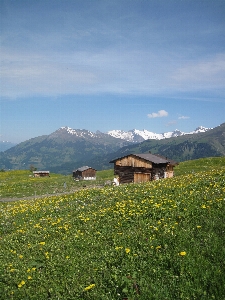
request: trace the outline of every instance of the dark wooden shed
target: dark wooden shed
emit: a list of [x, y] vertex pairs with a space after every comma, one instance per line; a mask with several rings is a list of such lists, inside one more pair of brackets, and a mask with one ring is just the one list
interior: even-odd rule
[[85, 166], [78, 168], [79, 169], [73, 171], [73, 176], [75, 179], [84, 180], [96, 180], [96, 170], [92, 168], [87, 166]]
[[145, 182], [159, 179], [164, 178], [168, 178], [173, 177], [173, 167], [178, 164], [173, 161], [159, 155], [154, 155], [150, 153], [146, 154], [132, 154], [110, 161], [110, 163], [114, 163], [114, 174], [119, 176], [119, 183], [130, 183]]
[[45, 176], [50, 177], [50, 171], [33, 171], [33, 176], [36, 177], [47, 177]]

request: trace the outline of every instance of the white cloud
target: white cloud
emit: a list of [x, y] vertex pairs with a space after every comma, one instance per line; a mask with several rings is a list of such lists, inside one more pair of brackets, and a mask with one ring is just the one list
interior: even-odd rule
[[149, 119], [150, 118], [153, 118], [164, 117], [168, 116], [168, 112], [164, 110], [160, 110], [156, 113], [154, 112], [152, 113], [147, 115]]
[[191, 117], [185, 116], [181, 116], [177, 118], [180, 119], [184, 119], [182, 120], [186, 119], [189, 119]]
[[[1, 96], [10, 98], [25, 97], [29, 97], [34, 95], [51, 96], [55, 96], [73, 94], [97, 94], [101, 93], [141, 95], [169, 95], [179, 92], [190, 92], [198, 90], [205, 91], [215, 91], [218, 93], [224, 90], [225, 70], [225, 54], [214, 57], [207, 61], [196, 60], [196, 64], [190, 64], [180, 58], [175, 59], [173, 56], [169, 58], [169, 54], [142, 50], [137, 51], [132, 49], [119, 51], [117, 48], [103, 49], [96, 51], [70, 51], [63, 53], [57, 51], [35, 52], [23, 52], [15, 50], [11, 50], [2, 47], [1, 52]], [[149, 118], [161, 117], [154, 113], [149, 115]]]
[[206, 58], [197, 60], [194, 62], [183, 64], [183, 66], [175, 70], [174, 74], [171, 74], [171, 79], [174, 80], [173, 84], [177, 89], [188, 90], [193, 89], [191, 90], [202, 89], [206, 90], [209, 89], [224, 89], [225, 73], [225, 53], [220, 53], [222, 54], [217, 54], [211, 57]]

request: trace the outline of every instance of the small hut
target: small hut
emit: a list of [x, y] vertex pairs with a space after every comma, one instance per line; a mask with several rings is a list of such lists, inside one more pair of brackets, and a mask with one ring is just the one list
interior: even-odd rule
[[33, 176], [36, 177], [50, 177], [50, 171], [33, 171]]
[[87, 166], [82, 166], [84, 167], [81, 167], [73, 171], [73, 177], [74, 179], [83, 180], [96, 180], [96, 170], [92, 168]]
[[157, 180], [163, 178], [168, 178], [173, 177], [173, 170], [174, 166], [179, 164], [175, 162], [159, 155], [154, 155], [150, 153], [146, 154], [132, 154], [121, 157], [114, 160], [110, 161], [110, 163], [114, 163], [114, 174], [119, 176], [119, 183], [130, 183], [145, 182], [153, 180]]

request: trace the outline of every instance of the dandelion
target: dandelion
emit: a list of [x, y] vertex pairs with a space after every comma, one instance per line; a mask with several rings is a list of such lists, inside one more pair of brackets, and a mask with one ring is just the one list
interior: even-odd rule
[[117, 246], [116, 245], [115, 250], [119, 250], [123, 248], [122, 246]]
[[45, 242], [40, 242], [39, 245], [45, 245]]
[[125, 248], [125, 251], [127, 254], [130, 253], [130, 249], [129, 248]]
[[181, 256], [185, 256], [187, 254], [185, 253], [187, 252], [183, 251], [178, 254]]
[[23, 257], [23, 255], [19, 255], [19, 258], [22, 259]]
[[197, 226], [198, 229], [202, 227], [201, 226]]
[[84, 287], [84, 291], [87, 291], [95, 287], [95, 284], [92, 284], [90, 285], [85, 288]]
[[18, 288], [21, 288], [24, 284], [25, 286], [25, 281], [22, 280], [18, 285]]
[[31, 279], [33, 278], [30, 276], [27, 277], [29, 281]]

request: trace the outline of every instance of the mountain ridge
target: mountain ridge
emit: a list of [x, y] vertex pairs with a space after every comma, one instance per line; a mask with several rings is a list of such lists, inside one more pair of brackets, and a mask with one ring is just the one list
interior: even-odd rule
[[[176, 137], [183, 135], [200, 133], [201, 132], [205, 132], [214, 128], [209, 128], [201, 126], [198, 127], [193, 131], [187, 133], [183, 132], [178, 129], [172, 131], [161, 133], [155, 133], [145, 129], [141, 130], [137, 129], [128, 130], [130, 131], [116, 130], [116, 129], [108, 131], [104, 133], [98, 130], [95, 133], [85, 129], [73, 129], [67, 126], [63, 126], [58, 129], [52, 133], [48, 135], [43, 135], [40, 137], [47, 136], [51, 139], [52, 138], [62, 137], [65, 139], [65, 136], [63, 137], [63, 133], [67, 132], [68, 136], [71, 135], [74, 137], [81, 138], [100, 138], [106, 134], [118, 139], [124, 140], [128, 142], [138, 143], [148, 139], [154, 139], [159, 140], [167, 138]], [[0, 152], [3, 152], [21, 143], [15, 144], [17, 143], [12, 143], [8, 141], [0, 141]], [[32, 138], [28, 140], [32, 140]]]
[[[109, 163], [112, 159], [132, 153], [146, 153], [150, 151], [154, 154], [158, 154], [166, 156], [175, 161], [181, 161], [212, 156], [225, 156], [225, 123], [224, 123], [212, 129], [205, 130], [202, 126], [195, 130], [196, 134], [187, 134], [168, 138], [158, 139], [147, 139], [143, 141], [137, 142], [126, 141], [126, 139], [116, 138], [108, 134], [98, 131], [94, 133], [84, 129], [73, 129], [69, 127], [62, 127], [50, 134], [37, 137], [21, 143], [5, 151], [0, 153], [0, 169], [28, 169], [32, 165], [38, 169], [46, 169], [52, 172], [64, 174], [70, 174], [72, 170], [85, 165], [89, 165], [98, 170], [113, 168]], [[136, 141], [141, 138], [139, 131]]]
[[128, 131], [118, 130], [113, 130], [106, 132], [109, 134], [114, 137], [119, 138], [132, 142], [136, 143], [137, 142], [141, 142], [145, 140], [151, 139], [158, 140], [174, 137], [183, 136], [181, 135], [195, 134], [208, 131], [209, 130], [214, 129], [201, 126], [199, 126], [193, 131], [187, 133], [183, 132], [178, 129], [173, 130], [175, 131], [160, 133], [156, 133], [149, 131], [145, 129], [141, 130], [133, 129]]

